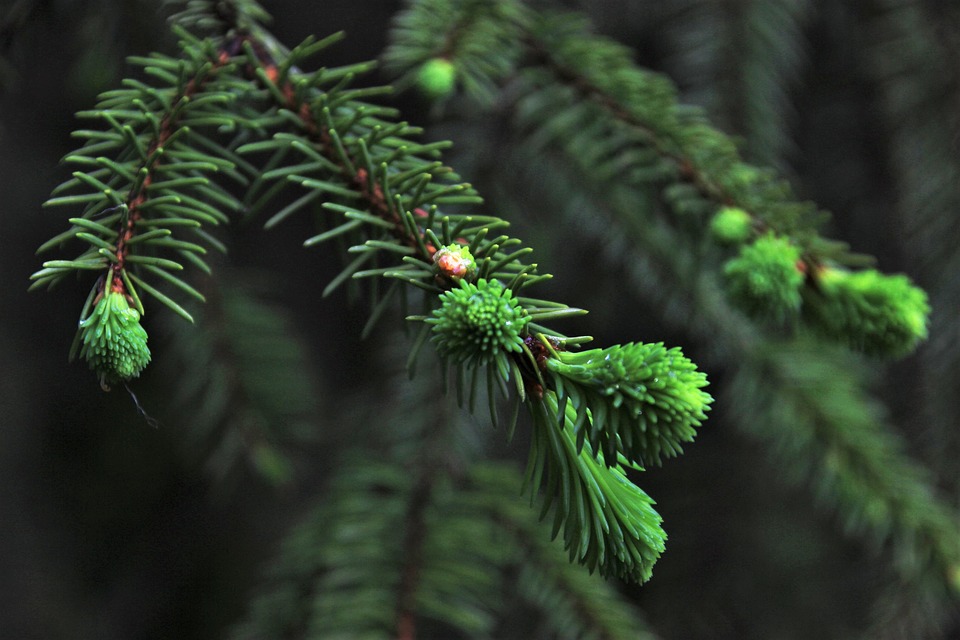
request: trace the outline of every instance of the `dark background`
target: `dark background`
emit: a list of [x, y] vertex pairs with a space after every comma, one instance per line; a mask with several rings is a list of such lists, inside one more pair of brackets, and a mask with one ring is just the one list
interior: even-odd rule
[[[40, 267], [35, 248], [65, 227], [65, 211], [39, 207], [67, 173], [58, 160], [73, 148], [74, 112], [92, 105], [98, 92], [110, 88], [128, 71], [123, 56], [173, 48], [161, 12], [152, 2], [0, 1], [0, 57], [0, 437], [0, 638], [216, 638], [243, 614], [248, 597], [283, 534], [314, 495], [309, 479], [278, 491], [243, 473], [224, 491], [183, 448], [190, 413], [169, 408], [163, 399], [178, 364], [164, 360], [163, 334], [150, 338], [156, 361], [134, 388], [161, 428], [150, 429], [122, 389], [105, 395], [82, 363], [67, 364], [66, 356], [88, 284], [61, 286], [52, 293], [27, 293], [28, 276]], [[763, 447], [724, 427], [722, 406], [685, 456], [649, 474], [648, 485], [672, 537], [650, 585], [632, 592], [664, 637], [774, 638], [851, 637], [869, 625], [872, 604], [883, 584], [882, 555], [841, 532], [836, 517], [817, 508], [809, 493], [783, 483]], [[884, 122], [879, 95], [883, 88], [862, 62], [871, 44], [869, 23], [884, 2], [795, 2], [805, 12], [802, 60], [784, 87], [782, 134], [771, 148], [734, 87], [720, 86], [719, 78], [737, 79], [738, 71], [698, 63], [683, 46], [682, 34], [712, 33], [725, 43], [723, 13], [750, 3], [716, 2], [716, 24], [692, 2], [623, 2], [584, 2], [601, 30], [636, 48], [640, 63], [669, 73], [691, 101], [705, 104], [721, 128], [744, 136], [747, 159], [781, 167], [801, 194], [835, 213], [827, 232], [876, 257], [881, 270], [908, 272], [949, 306], [954, 288], [956, 245], [948, 232], [934, 252], [907, 232], [896, 132]], [[268, 234], [232, 229], [233, 261], [277, 274], [272, 293], [289, 308], [314, 360], [321, 404], [335, 407], [337, 398], [363, 389], [377, 360], [376, 344], [357, 342], [364, 315], [340, 296], [321, 301], [319, 293], [336, 268], [330, 256], [300, 249], [306, 227], [294, 222]], [[560, 245], [534, 216], [512, 230], [536, 249], [539, 263], [557, 275], [557, 298], [592, 310], [590, 330], [603, 344], [636, 338], [684, 343], [684, 327], [666, 324], [657, 312], [620, 298], [587, 242]], [[275, 18], [271, 29], [286, 44], [344, 28], [347, 41], [330, 51], [325, 65], [377, 58], [386, 44], [389, 18], [401, 7], [399, 2], [267, 2]], [[935, 468], [942, 488], [957, 502], [957, 462], [936, 460], [951, 445], [921, 417], [937, 410], [942, 424], [954, 424], [953, 405], [925, 407], [919, 387], [931, 374], [953, 378], [955, 371], [931, 371], [922, 353], [901, 363], [879, 366], [876, 387], [911, 444], [912, 453]], [[415, 96], [399, 96], [405, 119], [426, 125], [432, 114]], [[955, 189], [957, 145], [953, 137], [953, 165], [923, 179]], [[448, 126], [440, 131], [469, 156], [471, 131]], [[950, 334], [935, 334], [932, 341], [941, 350], [957, 349]], [[958, 97], [956, 75], [943, 78], [944, 92]], [[944, 209], [948, 231], [956, 227], [957, 209]], [[958, 131], [955, 121], [939, 123], [947, 140]], [[952, 22], [944, 22], [945, 42], [957, 43]], [[941, 4], [915, 2], [933, 17]], [[690, 344], [692, 357], [706, 345]], [[317, 466], [326, 453], [312, 451]], [[723, 372], [709, 372], [722, 386]]]

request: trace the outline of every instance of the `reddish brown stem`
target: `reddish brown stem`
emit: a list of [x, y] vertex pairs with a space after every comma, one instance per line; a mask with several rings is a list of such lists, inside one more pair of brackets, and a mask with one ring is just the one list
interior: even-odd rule
[[[372, 213], [392, 224], [394, 235], [414, 249], [419, 249], [419, 239], [411, 237], [407, 234], [400, 214], [391, 206], [380, 184], [355, 159], [350, 158], [351, 164], [358, 168], [353, 172], [341, 162], [330, 133], [327, 128], [318, 122], [308, 103], [298, 99], [294, 86], [289, 80], [280, 81], [280, 72], [276, 63], [263, 46], [251, 39], [252, 48], [257, 57], [267, 79], [275, 85], [286, 101], [283, 106], [292, 112], [297, 114], [310, 138], [319, 143], [324, 156], [340, 167], [341, 173], [363, 198]], [[429, 259], [437, 248], [428, 246]]]
[[[153, 181], [153, 176], [160, 161], [160, 156], [156, 152], [164, 146], [176, 130], [179, 112], [174, 109], [164, 115], [158, 128], [158, 134], [149, 144], [146, 155], [147, 159], [139, 171], [146, 169], [147, 174], [137, 188], [133, 189], [128, 193], [126, 201], [127, 215], [123, 217], [118, 233], [118, 238], [115, 256], [117, 261], [112, 264], [111, 292], [126, 293], [125, 286], [122, 275], [126, 266], [126, 259], [129, 252], [129, 243], [136, 233], [136, 223], [142, 218], [142, 206], [148, 199], [148, 190]], [[190, 80], [171, 104], [175, 106], [196, 94], [209, 79], [215, 73], [229, 61], [228, 43], [224, 43], [211, 67], [202, 77], [196, 77]]]

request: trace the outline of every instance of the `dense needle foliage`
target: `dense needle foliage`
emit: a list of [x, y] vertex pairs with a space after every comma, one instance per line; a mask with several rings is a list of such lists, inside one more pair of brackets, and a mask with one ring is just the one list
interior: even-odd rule
[[[956, 257], [941, 245], [954, 230], [940, 220], [959, 199], [956, 182], [942, 181], [936, 199], [911, 164], [925, 152], [942, 164], [929, 172], [957, 175], [957, 160], [915, 112], [957, 131], [943, 94], [958, 95], [955, 76], [945, 92], [923, 66], [950, 43], [928, 43], [925, 3], [870, 3], [871, 27], [890, 43], [909, 41], [914, 56], [894, 63], [880, 43], [868, 53], [885, 128], [901, 143], [891, 155], [901, 207], [921, 217], [904, 249], [910, 278], [830, 237], [844, 230], [792, 183], [791, 87], [800, 80], [809, 25], [852, 15], [799, 2], [643, 2], [646, 18], [622, 17], [660, 48], [641, 63], [599, 4], [594, 18], [623, 42], [600, 36], [586, 15], [517, 0], [415, 0], [396, 11], [381, 65], [341, 57], [345, 37], [321, 20], [298, 45], [273, 34], [268, 13], [252, 0], [170, 3], [172, 41], [158, 53], [132, 55], [127, 77], [77, 114], [79, 148], [62, 158], [70, 173], [45, 203], [68, 222], [43, 243], [30, 289], [80, 290], [82, 298], [70, 357], [85, 361], [102, 388], [150, 389], [145, 422], [171, 433], [183, 458], [208, 470], [222, 500], [239, 500], [230, 487], [259, 480], [309, 493], [261, 584], [243, 594], [229, 623], [234, 637], [655, 637], [647, 618], [667, 636], [728, 637], [675, 599], [658, 614], [681, 566], [694, 567], [699, 547], [774, 539], [715, 495], [722, 522], [660, 516], [697, 500], [689, 469], [709, 484], [750, 477], [752, 496], [802, 486], [852, 534], [893, 587], [861, 587], [866, 603], [841, 621], [895, 637], [900, 627], [931, 637], [950, 634], [960, 593], [960, 533], [949, 480], [958, 439], [951, 427], [950, 373], [956, 355], [948, 317], [956, 282], [943, 274]], [[930, 379], [900, 380], [916, 403], [890, 412], [873, 394], [869, 369], [897, 371], [899, 357]], [[905, 414], [930, 416], [932, 444], [919, 462], [892, 421]], [[302, 242], [280, 249], [297, 270], [241, 271], [230, 265], [261, 260], [274, 235]], [[736, 471], [703, 462], [722, 453], [694, 452], [706, 440], [736, 443]], [[758, 445], [776, 462], [773, 484], [753, 479]], [[738, 585], [746, 578], [729, 566], [697, 581]], [[341, 335], [334, 356], [311, 350], [327, 336]], [[778, 623], [755, 617], [753, 635], [774, 633]], [[808, 616], [808, 628], [832, 633], [831, 620]], [[902, 85], [931, 99], [905, 106]], [[662, 556], [674, 562], [657, 592]], [[356, 330], [331, 329], [347, 313]], [[11, 10], [9, 25], [28, 19]], [[825, 201], [844, 205], [825, 187]]]

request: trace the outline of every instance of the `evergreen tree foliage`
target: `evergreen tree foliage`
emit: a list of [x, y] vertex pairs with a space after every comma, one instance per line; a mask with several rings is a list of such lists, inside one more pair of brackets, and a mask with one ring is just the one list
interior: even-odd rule
[[270, 286], [262, 274], [221, 272], [216, 282], [207, 283], [212, 288], [205, 292], [206, 303], [191, 306], [191, 315], [198, 319], [196, 326], [181, 322], [179, 318], [169, 318], [161, 328], [176, 356], [162, 374], [178, 381], [173, 390], [177, 412], [189, 417], [191, 429], [184, 434], [186, 454], [200, 461], [220, 488], [233, 485], [241, 467], [249, 467], [270, 484], [285, 486], [295, 481], [296, 463], [291, 454], [299, 448], [308, 447], [317, 440], [314, 425], [321, 421], [318, 385], [310, 366], [307, 346], [290, 311], [268, 300]]
[[[960, 440], [957, 436], [957, 355], [958, 326], [954, 319], [960, 292], [955, 272], [957, 231], [948, 212], [960, 211], [960, 157], [955, 146], [960, 127], [955, 106], [960, 92], [960, 77], [951, 61], [958, 54], [957, 27], [960, 16], [957, 6], [947, 3], [881, 1], [873, 3], [864, 28], [868, 43], [862, 64], [867, 68], [890, 138], [888, 153], [895, 175], [894, 219], [903, 236], [908, 265], [931, 294], [930, 345], [920, 352], [922, 378], [908, 382], [910, 394], [917, 399], [914, 409], [925, 426], [924, 441], [926, 456], [949, 492], [956, 497], [960, 484]], [[931, 636], [950, 633], [956, 610], [945, 604], [936, 583], [918, 577], [907, 589], [887, 591], [877, 607], [876, 636], [905, 628], [907, 624]]]
[[[478, 146], [463, 150], [404, 120], [385, 87], [370, 83], [373, 62], [325, 63], [342, 34], [284, 44], [266, 28], [271, 16], [253, 0], [173, 2], [174, 53], [132, 56], [133, 73], [77, 117], [92, 124], [73, 132], [81, 146], [62, 160], [73, 171], [44, 204], [67, 212], [67, 228], [39, 246], [46, 260], [31, 278], [31, 290], [81, 284], [87, 292], [69, 357], [85, 359], [105, 390], [140, 377], [151, 361], [177, 362], [176, 404], [193, 425], [184, 447], [222, 484], [246, 465], [273, 486], [295, 486], [303, 455], [324, 449], [326, 468], [310, 480], [310, 512], [290, 531], [232, 638], [470, 637], [651, 638], [656, 634], [615, 582], [646, 584], [670, 543], [644, 473], [682, 454], [714, 418], [767, 450], [786, 483], [804, 487], [851, 534], [883, 557], [884, 573], [906, 589], [879, 593], [872, 625], [892, 637], [891, 610], [929, 635], [948, 632], [960, 598], [960, 516], [938, 482], [958, 467], [948, 453], [933, 452], [933, 475], [912, 452], [886, 406], [873, 395], [873, 370], [905, 356], [948, 374], [911, 384], [948, 452], [960, 443], [949, 422], [957, 350], [949, 346], [957, 282], [944, 268], [956, 261], [942, 240], [957, 234], [942, 213], [960, 203], [958, 158], [938, 126], [956, 124], [957, 75], [941, 61], [958, 42], [933, 28], [928, 3], [870, 0], [870, 27], [880, 34], [864, 63], [873, 74], [897, 148], [890, 153], [903, 181], [897, 207], [909, 232], [910, 269], [929, 292], [831, 237], [830, 217], [788, 183], [792, 95], [807, 59], [805, 33], [819, 9], [802, 0], [714, 3], [686, 0], [651, 11], [686, 86], [635, 62], [631, 48], [596, 33], [585, 15], [518, 0], [410, 0], [396, 15], [381, 65], [397, 89], [409, 89]], [[379, 355], [367, 387], [335, 409], [324, 408], [303, 339], [312, 324], [271, 301], [272, 288], [231, 268], [235, 228], [306, 231], [305, 250], [337, 256], [341, 268], [321, 289], [333, 308], [346, 288], [364, 316], [358, 332]], [[568, 235], [594, 248], [593, 273], [610, 272], [616, 297], [643, 301], [663, 323], [684, 329], [684, 348], [655, 341], [592, 347], [593, 337], [560, 332], [586, 326], [605, 339], [610, 329], [565, 301], [564, 277], [555, 279], [530, 258], [563, 256]], [[552, 239], [523, 224], [545, 210]], [[651, 337], [649, 328], [630, 325], [628, 341]], [[932, 186], [922, 178], [934, 162], [943, 183]], [[488, 433], [487, 423], [503, 430], [512, 450]], [[326, 428], [336, 422], [350, 435], [338, 441]], [[611, 290], [598, 285], [591, 301], [598, 307]], [[392, 408], [383, 416], [365, 394]], [[527, 446], [525, 474], [514, 457]], [[894, 46], [911, 53], [891, 63]]]
[[[537, 620], [530, 631], [560, 638], [605, 637], [615, 638], [654, 637], [635, 610], [608, 584], [569, 564], [560, 544], [543, 537], [536, 513], [515, 493], [520, 477], [514, 465], [477, 460], [477, 440], [470, 435], [472, 428], [449, 398], [438, 404], [432, 397], [438, 379], [426, 371], [407, 384], [396, 403], [401, 409], [385, 424], [376, 424], [382, 435], [375, 450], [347, 450], [336, 474], [320, 491], [328, 497], [287, 538], [269, 578], [244, 621], [234, 629], [234, 638], [291, 637], [413, 637], [415, 625], [419, 636], [500, 637], [519, 621], [511, 619], [524, 609]], [[434, 407], [430, 413], [416, 410], [428, 400]], [[372, 424], [365, 410], [357, 424]], [[406, 378], [401, 367], [394, 366], [397, 378]]]

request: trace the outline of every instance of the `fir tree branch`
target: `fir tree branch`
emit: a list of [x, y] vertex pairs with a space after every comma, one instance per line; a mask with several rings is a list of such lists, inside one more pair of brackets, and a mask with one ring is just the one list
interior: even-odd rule
[[[87, 241], [97, 252], [99, 261], [111, 270], [114, 291], [125, 292], [123, 273], [138, 254], [131, 252], [132, 244], [140, 242], [203, 254], [200, 245], [176, 243], [168, 238], [172, 232], [158, 227], [139, 235], [138, 227], [151, 220], [154, 227], [163, 224], [146, 210], [157, 208], [163, 211], [168, 202], [180, 204], [182, 189], [192, 187], [205, 196], [216, 195], [216, 191], [199, 172], [219, 171], [221, 163], [205, 162], [167, 164], [163, 162], [168, 146], [175, 162], [181, 146], [174, 143], [176, 139], [189, 136], [189, 124], [204, 117], [203, 105], [221, 104], [231, 98], [224, 93], [205, 89], [230, 61], [226, 50], [214, 52], [200, 48], [201, 42], [191, 41], [197, 49], [193, 54], [192, 69], [177, 61], [159, 56], [142, 60], [144, 68], [174, 83], [174, 93], [169, 96], [140, 83], [131, 83], [132, 88], [105, 94], [98, 109], [79, 115], [103, 119], [114, 131], [103, 133], [80, 131], [79, 135], [93, 141], [65, 159], [80, 165], [93, 165], [100, 168], [87, 172], [76, 172], [73, 179], [58, 187], [55, 194], [80, 187], [93, 188], [83, 195], [54, 197], [46, 205], [73, 205], [88, 201], [81, 218], [75, 218], [74, 229], [54, 239], [58, 241], [72, 235]], [[35, 286], [54, 284], [70, 271], [53, 269], [34, 274]], [[105, 223], [91, 218], [117, 211], [109, 219], [118, 221], [117, 230], [111, 233]], [[110, 148], [119, 148], [118, 161], [90, 155]], [[160, 261], [155, 265], [168, 270], [182, 268], [177, 263]], [[214, 208], [211, 212], [214, 224], [225, 218]], [[124, 182], [128, 185], [123, 196], [116, 192]], [[60, 242], [50, 242], [41, 247], [42, 251]], [[107, 185], [97, 176], [109, 176]], [[134, 126], [142, 129], [143, 133], [135, 133]], [[88, 230], [101, 235], [89, 235]], [[193, 224], [179, 223], [190, 228]]]
[[[615, 575], [629, 581], [644, 582], [650, 578], [653, 564], [663, 551], [666, 535], [660, 527], [661, 518], [653, 509], [653, 500], [627, 478], [624, 469], [619, 466], [607, 466], [599, 462], [589, 445], [576, 442], [576, 411], [571, 403], [561, 407], [555, 394], [548, 391], [532, 409], [534, 430], [525, 483], [529, 489], [543, 491], [542, 518], [553, 508], [554, 517], [553, 536], [563, 530], [563, 539], [572, 559], [605, 576]], [[563, 427], [556, 427], [559, 418]]]
[[[956, 588], [954, 577], [960, 564], [960, 541], [957, 516], [934, 491], [925, 472], [905, 456], [900, 440], [886, 423], [881, 405], [860, 397], [856, 377], [836, 376], [838, 358], [812, 356], [811, 352], [818, 348], [802, 342], [789, 345], [775, 344], [757, 354], [757, 369], [740, 371], [730, 392], [738, 398], [759, 398], [764, 396], [750, 393], [773, 382], [779, 393], [766, 397], [764, 405], [740, 404], [752, 413], [740, 415], [739, 423], [772, 443], [779, 457], [807, 461], [805, 465], [793, 465], [799, 479], [812, 485], [817, 497], [834, 503], [843, 516], [845, 526], [879, 545], [892, 544], [895, 567], [910, 581], [922, 575], [940, 576], [944, 595]], [[791, 427], [778, 430], [758, 429], [757, 415], [768, 416], [772, 423]], [[842, 363], [841, 368], [856, 371], [854, 363]]]
[[[548, 24], [533, 44], [540, 62], [584, 100], [597, 104], [610, 120], [608, 135], [615, 139], [635, 140], [675, 166], [675, 178], [661, 192], [677, 215], [695, 219], [720, 207], [718, 215], [747, 214], [740, 243], [752, 238], [757, 247], [766, 239], [787, 242], [797, 247], [797, 259], [788, 264], [782, 252], [749, 254], [754, 245], [741, 247], [741, 258], [750, 273], [734, 270], [735, 262], [728, 262], [726, 272], [735, 297], [737, 286], [747, 293], [743, 305], [755, 315], [795, 314], [802, 308], [805, 322], [828, 336], [871, 354], [905, 355], [926, 335], [926, 316], [929, 311], [924, 293], [903, 280], [910, 293], [905, 299], [893, 291], [901, 288], [902, 276], [885, 277], [872, 270], [854, 275], [830, 265], [853, 259], [841, 245], [823, 239], [815, 230], [818, 214], [812, 204], [793, 201], [787, 184], [742, 162], [731, 142], [720, 132], [683, 112], [675, 102], [673, 86], [666, 80], [632, 66], [622, 50], [608, 42], [584, 34], [581, 27], [561, 22], [559, 28]], [[563, 102], [534, 114], [538, 121], [544, 121], [545, 111], [558, 110], [557, 119], [574, 112]], [[589, 175], [598, 175], [590, 157], [577, 152], [580, 167]], [[563, 143], [572, 155], [584, 146], [577, 141]], [[560, 125], [547, 134], [555, 141], [567, 128]], [[771, 273], [769, 268], [782, 260], [784, 266]], [[601, 176], [609, 180], [610, 172], [600, 172]], [[617, 131], [625, 125], [630, 131]], [[685, 185], [694, 187], [698, 196]]]
[[[398, 399], [400, 408], [386, 425], [379, 420], [374, 430], [382, 435], [380, 460], [372, 463], [369, 450], [348, 459], [322, 496], [322, 506], [286, 540], [272, 577], [234, 637], [302, 637], [310, 633], [324, 637], [367, 634], [371, 637], [402, 637], [411, 627], [398, 623], [397, 610], [405, 614], [399, 620], [416, 618], [417, 636], [444, 637], [456, 632], [466, 637], [524, 637], [506, 616], [520, 600], [513, 593], [545, 608], [536, 626], [560, 637], [577, 637], [628, 638], [646, 630], [638, 616], [611, 587], [571, 567], [566, 571], [550, 569], [553, 563], [567, 564], [560, 546], [548, 541], [533, 512], [517, 497], [511, 497], [520, 479], [515, 467], [497, 463], [479, 464], [468, 459], [479, 451], [449, 401], [432, 412], [416, 411], [432, 398], [435, 379], [424, 374], [414, 380], [414, 390]], [[372, 428], [366, 411], [352, 417], [360, 430]], [[543, 600], [552, 596], [560, 598], [563, 615]], [[373, 570], [377, 579], [363, 579]], [[501, 620], [500, 632], [492, 625]]]
[[[341, 132], [335, 124], [337, 114], [327, 104], [327, 95], [298, 92], [291, 79], [269, 92], [279, 100], [283, 109], [296, 114], [308, 139], [296, 145], [296, 140], [275, 137], [309, 156], [310, 144], [326, 161], [310, 165], [310, 169], [328, 174], [330, 166], [339, 168], [334, 174], [357, 191], [372, 219], [353, 208], [344, 211], [356, 221], [365, 222], [377, 232], [389, 231], [395, 240], [368, 239], [361, 245], [356, 243], [352, 250], [362, 253], [383, 250], [400, 252], [408, 268], [405, 281], [441, 293], [442, 306], [426, 322], [433, 324], [440, 353], [461, 367], [458, 380], [466, 380], [462, 365], [472, 368], [487, 364], [487, 394], [492, 400], [498, 387], [506, 396], [511, 377], [518, 382], [517, 393], [522, 400], [530, 389], [535, 396], [541, 395], [544, 382], [538, 370], [553, 359], [547, 353], [542, 357], [533, 353], [551, 341], [524, 340], [526, 323], [565, 315], [566, 307], [525, 298], [514, 299], [510, 290], [523, 288], [528, 273], [536, 274], [517, 258], [527, 251], [502, 252], [519, 242], [503, 234], [486, 244], [484, 236], [493, 225], [467, 227], [471, 218], [460, 218], [457, 227], [465, 238], [459, 248], [449, 227], [458, 217], [444, 216], [435, 232], [430, 227], [436, 224], [436, 210], [423, 211], [424, 202], [411, 195], [408, 201], [384, 162], [378, 183], [372, 182], [378, 146], [391, 139], [377, 133], [380, 128], [401, 135], [411, 133], [406, 126], [393, 127], [379, 119], [368, 125], [363, 113], [364, 105], [354, 106], [341, 102], [348, 111], [348, 124], [368, 134], [358, 138], [347, 129]], [[491, 301], [490, 319], [512, 327], [509, 333], [484, 336], [482, 350], [490, 349], [489, 356], [474, 348], [472, 322], [484, 295]], [[355, 201], [350, 191], [333, 186], [326, 177], [322, 181], [287, 173], [285, 177], [307, 187], [315, 185], [328, 193]], [[706, 394], [699, 395], [692, 415], [678, 412], [678, 424], [686, 425], [681, 439], [692, 440], [692, 425], [710, 400]], [[608, 465], [615, 465], [620, 441], [616, 435], [608, 439], [605, 455]], [[658, 460], [660, 451], [647, 445], [625, 450], [632, 461], [646, 453]], [[264, 71], [257, 76], [268, 79], [281, 77], [274, 61], [259, 59]], [[669, 412], [676, 402], [672, 394], [688, 383], [676, 378], [677, 385], [667, 392], [664, 408]], [[399, 277], [400, 271], [369, 269], [352, 273], [355, 278], [370, 274]], [[389, 158], [404, 157], [402, 141], [388, 143]], [[504, 289], [496, 280], [486, 281], [486, 275], [513, 277], [510, 288]], [[427, 162], [421, 161], [400, 175], [422, 175]], [[676, 452], [673, 433], [666, 437], [666, 451]], [[611, 401], [600, 395], [592, 406], [595, 415], [604, 402]], [[623, 422], [635, 421], [642, 411], [626, 412]], [[506, 307], [494, 310], [503, 301], [509, 301], [510, 319], [503, 315]], [[627, 575], [649, 577], [649, 569], [636, 573], [628, 569]], [[475, 398], [477, 376], [473, 374], [470, 397]], [[258, 144], [246, 150], [264, 150], [270, 147]], [[544, 331], [539, 324], [530, 323], [533, 331]], [[319, 80], [306, 80], [311, 87], [318, 87]], [[557, 336], [556, 349], [564, 342], [563, 336]], [[453, 189], [469, 193], [468, 185]], [[312, 114], [322, 112], [323, 124]], [[433, 193], [445, 194], [448, 189], [441, 187]], [[611, 422], [614, 435], [620, 422]], [[626, 439], [631, 429], [624, 426], [623, 435]], [[432, 203], [445, 202], [434, 194]], [[393, 192], [395, 200], [391, 203], [386, 194]], [[496, 409], [491, 404], [491, 414], [496, 420]], [[317, 102], [308, 106], [307, 96]], [[356, 261], [348, 270], [363, 264]], [[578, 452], [583, 445], [582, 437], [578, 442]], [[613, 357], [621, 358], [619, 347]], [[603, 564], [605, 572], [613, 565]], [[665, 375], [660, 379], [675, 382]], [[627, 367], [643, 366], [638, 362]]]
[[[231, 86], [231, 40], [219, 48], [180, 30], [181, 60], [160, 55], [131, 60], [160, 82], [156, 88], [138, 80], [127, 80], [125, 88], [104, 93], [96, 109], [78, 115], [104, 121], [106, 131], [78, 130], [77, 135], [88, 142], [64, 160], [85, 167], [56, 189], [45, 205], [82, 206], [82, 215], [70, 219], [71, 228], [41, 246], [41, 253], [75, 238], [89, 247], [74, 260], [50, 260], [34, 275], [32, 288], [53, 286], [73, 272], [101, 271], [81, 314], [80, 324], [70, 355], [81, 354], [99, 375], [102, 387], [137, 376], [150, 359], [146, 334], [138, 321], [145, 312], [141, 290], [189, 321], [193, 319], [182, 305], [150, 282], [157, 280], [199, 300], [203, 297], [179, 275], [186, 263], [210, 272], [204, 258], [208, 245], [221, 250], [223, 245], [202, 228], [229, 220], [221, 209], [238, 211], [240, 204], [208, 176], [221, 171], [233, 179], [244, 181], [232, 162], [197, 151], [196, 145], [205, 145], [204, 128], [234, 129], [243, 115], [224, 108], [236, 98]], [[175, 230], [194, 234], [197, 243], [175, 237]]]
[[[367, 336], [398, 299], [405, 310], [410, 292], [419, 296], [423, 307], [408, 319], [422, 324], [410, 361], [430, 336], [442, 360], [456, 371], [458, 398], [471, 405], [485, 396], [496, 424], [500, 396], [514, 400], [510, 433], [522, 403], [534, 416], [527, 488], [539, 492], [570, 557], [604, 574], [646, 581], [665, 540], [652, 500], [629, 479], [627, 471], [678, 453], [694, 436], [710, 402], [703, 375], [677, 350], [637, 343], [580, 352], [589, 337], [567, 337], [546, 326], [582, 311], [527, 295], [527, 288], [547, 279], [503, 219], [469, 212], [481, 199], [439, 157], [447, 143], [417, 143], [419, 129], [398, 121], [394, 110], [368, 102], [386, 88], [352, 88], [353, 77], [370, 69], [367, 63], [310, 72], [307, 60], [337, 39], [309, 40], [289, 51], [260, 25], [268, 17], [254, 1], [193, 1], [175, 20], [183, 26], [180, 57], [139, 59], [153, 84], [131, 79], [82, 116], [102, 119], [105, 129], [77, 131], [87, 144], [66, 160], [81, 168], [48, 202], [81, 211], [43, 250], [79, 240], [85, 249], [74, 258], [46, 261], [33, 286], [52, 286], [72, 273], [104, 272], [87, 297], [72, 352], [86, 357], [104, 384], [137, 376], [150, 357], [140, 320], [143, 291], [184, 318], [193, 318], [178, 296], [203, 302], [207, 289], [178, 276], [185, 266], [211, 271], [202, 255], [223, 245], [205, 230], [238, 214], [271, 211], [268, 228], [302, 211], [323, 211], [331, 222], [307, 246], [335, 240], [347, 250], [348, 264], [326, 289], [361, 282], [371, 293]], [[864, 393], [864, 365], [848, 355], [811, 347], [802, 328], [783, 341], [741, 317], [718, 293], [723, 290], [753, 316], [786, 325], [798, 321], [866, 352], [903, 356], [926, 334], [927, 298], [904, 277], [840, 268], [858, 262], [846, 247], [819, 237], [815, 205], [797, 202], [784, 182], [741, 161], [732, 141], [678, 104], [670, 81], [634, 66], [625, 51], [592, 35], [575, 19], [548, 20], [514, 1], [412, 3], [395, 47], [389, 58], [436, 97], [448, 98], [458, 83], [485, 105], [505, 94], [531, 149], [556, 157], [597, 196], [591, 207], [614, 215], [621, 259], [655, 274], [635, 290], [662, 278], [676, 307], [699, 311], [687, 325], [727, 361], [735, 353], [734, 403], [764, 424], [743, 426], [783, 456], [796, 478], [818, 488], [854, 531], [891, 548], [900, 576], [919, 582], [938, 606], [956, 594], [960, 569], [956, 516], [909, 457], [879, 405]], [[447, 460], [434, 466], [437, 450], [424, 455], [371, 463], [369, 452], [343, 466], [330, 500], [289, 546], [274, 596], [262, 601], [245, 637], [286, 634], [400, 635], [438, 628], [473, 636], [490, 635], [500, 577], [537, 555], [524, 570], [549, 583], [541, 592], [521, 578], [518, 590], [543, 608], [562, 600], [574, 620], [567, 633], [615, 620], [597, 632], [626, 638], [628, 615], [604, 608], [569, 574], [544, 576], [547, 562], [518, 532], [532, 526], [489, 505], [503, 496]], [[443, 6], [444, 37], [434, 47], [424, 7]], [[433, 434], [405, 444], [416, 449], [440, 440]], [[431, 401], [411, 412], [438, 418]], [[244, 187], [241, 205], [223, 179]], [[724, 253], [723, 241], [739, 248], [736, 258]], [[506, 528], [508, 545], [494, 545]]]

